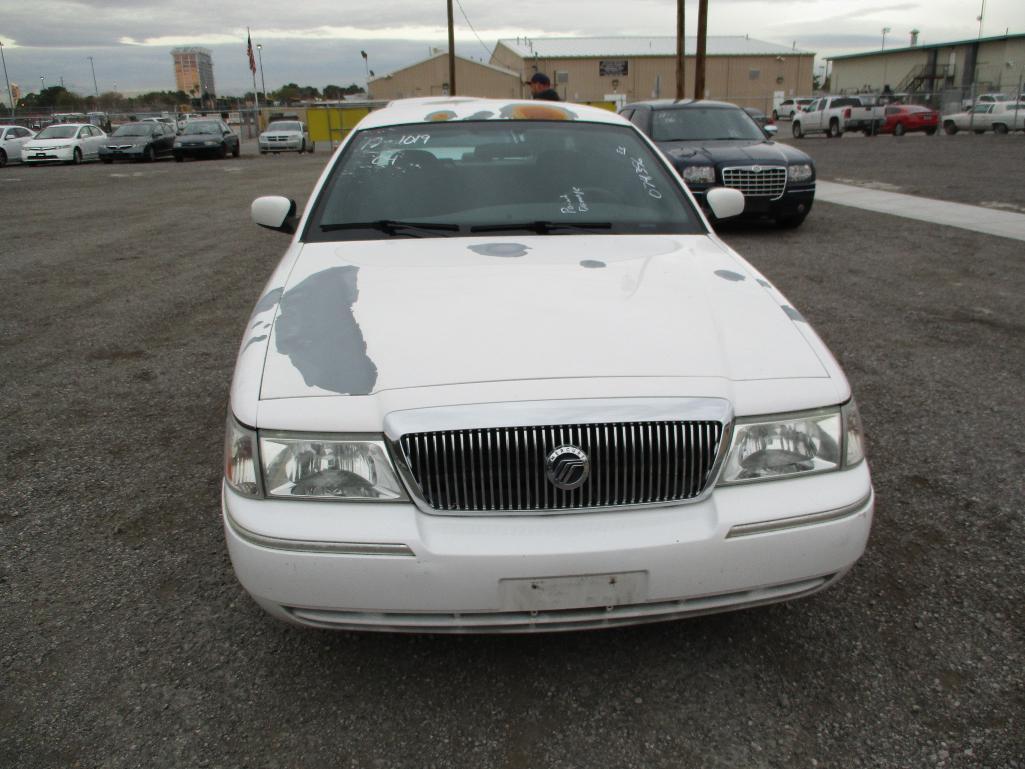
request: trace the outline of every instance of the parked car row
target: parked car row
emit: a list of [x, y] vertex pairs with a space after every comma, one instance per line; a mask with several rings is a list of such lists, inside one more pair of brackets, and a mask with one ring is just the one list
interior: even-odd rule
[[[0, 125], [0, 168], [15, 160], [28, 164], [47, 163], [64, 163], [75, 164], [95, 159], [108, 164], [118, 160], [154, 161], [169, 156], [180, 162], [187, 157], [211, 156], [220, 158], [240, 156], [240, 137], [222, 120], [214, 118], [190, 119], [179, 133], [172, 118], [154, 117], [123, 124], [108, 134], [95, 125], [84, 123], [53, 124], [36, 133], [24, 127], [12, 125]], [[313, 153], [316, 148], [303, 121], [274, 121], [257, 138], [260, 154], [288, 152]]]
[[992, 131], [996, 133], [1005, 134], [1011, 131], [1025, 130], [1025, 102], [1000, 101], [984, 102], [979, 101], [967, 111], [943, 116], [942, 123], [945, 133], [952, 135], [961, 130], [971, 130], [977, 133]]

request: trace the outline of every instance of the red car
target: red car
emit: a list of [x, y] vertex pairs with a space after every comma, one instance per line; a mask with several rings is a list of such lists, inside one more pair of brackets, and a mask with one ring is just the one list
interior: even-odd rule
[[885, 121], [878, 133], [891, 133], [897, 136], [901, 136], [908, 132], [923, 131], [928, 135], [936, 134], [939, 124], [939, 113], [926, 107], [914, 105], [890, 105], [885, 108]]

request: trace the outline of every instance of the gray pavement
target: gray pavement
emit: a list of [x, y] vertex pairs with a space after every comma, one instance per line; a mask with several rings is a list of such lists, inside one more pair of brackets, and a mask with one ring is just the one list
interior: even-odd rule
[[[748, 224], [725, 229], [723, 238], [767, 274], [814, 325], [846, 368], [864, 416], [878, 500], [876, 524], [865, 557], [837, 587], [808, 600], [750, 611], [622, 630], [535, 637], [408, 637], [307, 631], [278, 624], [253, 605], [235, 581], [224, 547], [218, 505], [224, 413], [234, 357], [247, 315], [288, 240], [250, 225], [247, 206], [256, 195], [283, 193], [303, 203], [327, 156], [322, 154], [143, 166], [1, 169], [0, 202], [9, 215], [0, 244], [6, 291], [0, 310], [0, 409], [3, 421], [0, 521], [0, 767], [274, 767], [722, 767], [1025, 768], [1025, 527], [1021, 415], [1025, 409], [1025, 276], [1017, 241], [820, 202], [795, 232]], [[804, 142], [831, 174], [871, 181], [879, 160], [857, 154], [869, 141]], [[1013, 135], [980, 157], [998, 200], [1016, 203]], [[913, 180], [922, 171], [910, 149], [903, 173]]]

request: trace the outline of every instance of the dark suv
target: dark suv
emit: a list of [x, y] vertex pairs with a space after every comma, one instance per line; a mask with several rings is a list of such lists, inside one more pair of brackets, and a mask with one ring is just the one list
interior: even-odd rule
[[723, 186], [739, 189], [745, 196], [744, 218], [768, 217], [781, 227], [799, 227], [812, 208], [815, 189], [815, 168], [813, 160], [805, 153], [787, 145], [777, 143], [742, 109], [730, 103], [700, 100], [660, 100], [627, 104], [620, 112], [655, 142], [680, 174], [710, 219], [714, 219], [705, 204], [705, 193], [710, 187]]

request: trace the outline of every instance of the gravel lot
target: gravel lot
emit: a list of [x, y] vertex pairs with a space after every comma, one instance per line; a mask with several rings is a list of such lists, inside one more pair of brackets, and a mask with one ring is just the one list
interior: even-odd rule
[[[173, 164], [2, 169], [0, 195], [7, 217], [0, 249], [8, 289], [0, 311], [3, 479], [0, 489], [0, 767], [509, 767], [723, 767], [1025, 768], [1025, 619], [1022, 414], [1025, 410], [1025, 276], [1021, 243], [822, 203], [796, 232], [737, 225], [723, 236], [769, 276], [812, 322], [847, 369], [866, 423], [878, 499], [876, 523], [866, 556], [837, 588], [793, 604], [638, 628], [539, 637], [446, 637], [365, 635], [296, 629], [271, 620], [248, 599], [232, 575], [219, 518], [220, 452], [229, 379], [244, 322], [288, 239], [250, 225], [247, 205], [258, 194], [283, 193], [303, 203], [327, 155], [257, 158], [250, 147], [241, 159]], [[956, 136], [802, 141], [819, 162], [824, 178], [883, 182], [937, 197], [1025, 205], [1021, 179], [1023, 136]]]

